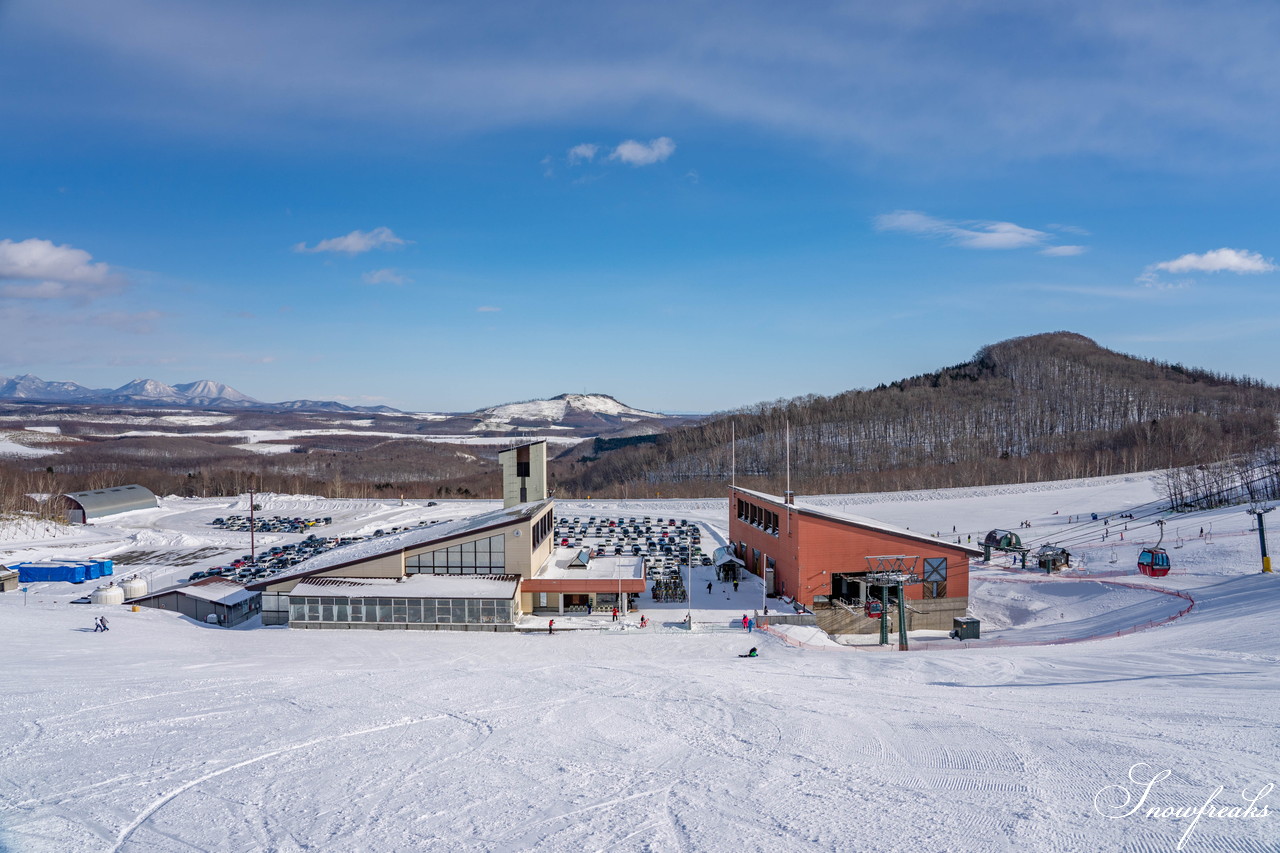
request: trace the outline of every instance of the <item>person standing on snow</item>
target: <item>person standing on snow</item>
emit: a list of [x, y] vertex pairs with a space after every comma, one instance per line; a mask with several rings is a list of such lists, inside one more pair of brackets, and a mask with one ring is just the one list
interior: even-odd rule
[[748, 633], [753, 632], [755, 625], [755, 621], [749, 618], [746, 627]]
[[95, 617], [94, 622], [94, 633], [101, 632], [103, 629], [101, 622], [101, 617]]
[[616, 606], [612, 608], [612, 621], [618, 621], [619, 611]]
[[105, 632], [109, 630], [107, 617], [103, 616], [99, 618], [102, 631]]
[[713, 588], [713, 584], [712, 582], [708, 582], [707, 587], [707, 593], [709, 594], [712, 592]]
[[750, 620], [748, 616], [744, 613], [741, 620], [744, 630], [746, 630], [748, 626]]
[[553, 633], [554, 623], [554, 619], [550, 619], [548, 626], [548, 633], [551, 634]]

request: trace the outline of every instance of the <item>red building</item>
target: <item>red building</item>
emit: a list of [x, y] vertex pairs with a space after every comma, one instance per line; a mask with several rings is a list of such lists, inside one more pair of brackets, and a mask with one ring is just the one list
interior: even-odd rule
[[[953, 617], [966, 615], [969, 590], [969, 559], [982, 554], [981, 549], [945, 540], [867, 518], [793, 500], [790, 504], [780, 497], [736, 487], [730, 493], [730, 544], [749, 571], [764, 578], [767, 591], [790, 597], [818, 613], [821, 625], [824, 610], [830, 609], [832, 600], [853, 604], [879, 595], [870, 591], [865, 577], [876, 568], [868, 564], [868, 556], [905, 555], [916, 557], [915, 572], [924, 582], [905, 586], [911, 629], [932, 628], [950, 630]], [[854, 625], [850, 630], [871, 630], [871, 619], [864, 625]]]

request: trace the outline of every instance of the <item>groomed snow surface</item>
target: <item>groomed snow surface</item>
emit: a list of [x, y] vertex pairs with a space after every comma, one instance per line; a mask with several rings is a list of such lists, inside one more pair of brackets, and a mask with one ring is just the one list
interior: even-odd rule
[[[0, 849], [16, 851], [407, 851], [502, 850], [1173, 851], [1276, 851], [1276, 794], [1259, 797], [1267, 816], [1242, 816], [1245, 800], [1276, 781], [1280, 587], [1275, 576], [1258, 574], [1257, 537], [1240, 508], [1175, 520], [1193, 533], [1173, 555], [1174, 574], [1154, 581], [1131, 571], [1143, 532], [1135, 523], [1111, 564], [1112, 540], [1087, 543], [1084, 577], [1045, 579], [1000, 568], [974, 570], [973, 605], [991, 645], [912, 636], [913, 653], [839, 647], [811, 629], [789, 629], [787, 638], [728, 629], [760, 587], [705, 592], [707, 569], [693, 575], [695, 631], [676, 628], [685, 606], [641, 607], [655, 627], [573, 618], [600, 630], [510, 634], [216, 628], [160, 611], [68, 604], [89, 586], [35, 585], [26, 607], [21, 594], [0, 595], [0, 639], [6, 654], [0, 686]], [[832, 505], [919, 530], [965, 536], [1030, 520], [1023, 538], [1094, 534], [1066, 520], [1077, 513], [1135, 513], [1158, 496], [1147, 477], [1030, 486], [822, 498]], [[161, 577], [182, 554], [201, 555], [183, 574], [247, 549], [247, 537], [208, 527], [207, 520], [236, 510], [237, 500], [167, 500], [160, 507], [5, 553], [3, 561], [93, 554], [134, 559], [116, 571]], [[264, 495], [268, 513], [334, 516], [328, 535], [491, 511], [495, 503], [421, 505]], [[688, 516], [722, 538], [728, 525], [726, 500], [560, 503], [560, 515]], [[1237, 816], [1147, 816], [1147, 809], [1198, 809], [1222, 786], [1211, 806], [1238, 806]], [[1184, 592], [1196, 601], [1189, 613], [1157, 627], [1115, 634], [1178, 614], [1187, 600], [1116, 583], [1143, 584]], [[91, 632], [96, 615], [109, 616], [109, 633]], [[1125, 816], [1154, 778], [1141, 808]], [[762, 657], [739, 659], [754, 644]]]

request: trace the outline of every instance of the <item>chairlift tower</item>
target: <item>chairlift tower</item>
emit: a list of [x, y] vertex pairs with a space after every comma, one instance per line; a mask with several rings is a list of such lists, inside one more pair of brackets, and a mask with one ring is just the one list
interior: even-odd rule
[[866, 577], [866, 584], [880, 588], [881, 605], [880, 630], [880, 645], [888, 645], [888, 617], [889, 609], [888, 590], [894, 587], [897, 591], [898, 607], [899, 651], [908, 651], [906, 623], [905, 586], [919, 584], [924, 581], [914, 572], [919, 556], [895, 555], [866, 556], [867, 565], [870, 571]]
[[1267, 573], [1272, 573], [1270, 558], [1267, 551], [1267, 545], [1265, 536], [1264, 515], [1275, 508], [1271, 506], [1264, 507], [1260, 505], [1254, 505], [1247, 512], [1255, 516], [1259, 535], [1262, 563], [1262, 572]]

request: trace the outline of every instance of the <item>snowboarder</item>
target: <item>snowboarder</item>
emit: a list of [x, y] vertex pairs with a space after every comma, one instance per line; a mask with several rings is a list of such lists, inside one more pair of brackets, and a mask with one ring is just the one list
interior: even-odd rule
[[739, 655], [739, 657], [744, 658], [753, 658], [758, 657], [758, 651], [756, 647], [752, 647], [748, 653]]
[[102, 631], [104, 632], [109, 631], [108, 620], [105, 616], [101, 616], [99, 619]]
[[554, 619], [550, 619], [548, 626], [548, 633], [553, 634], [554, 623]]
[[618, 621], [619, 611], [616, 606], [612, 608], [612, 621]]
[[733, 582], [733, 591], [736, 593], [738, 590], [739, 582], [735, 579]]

